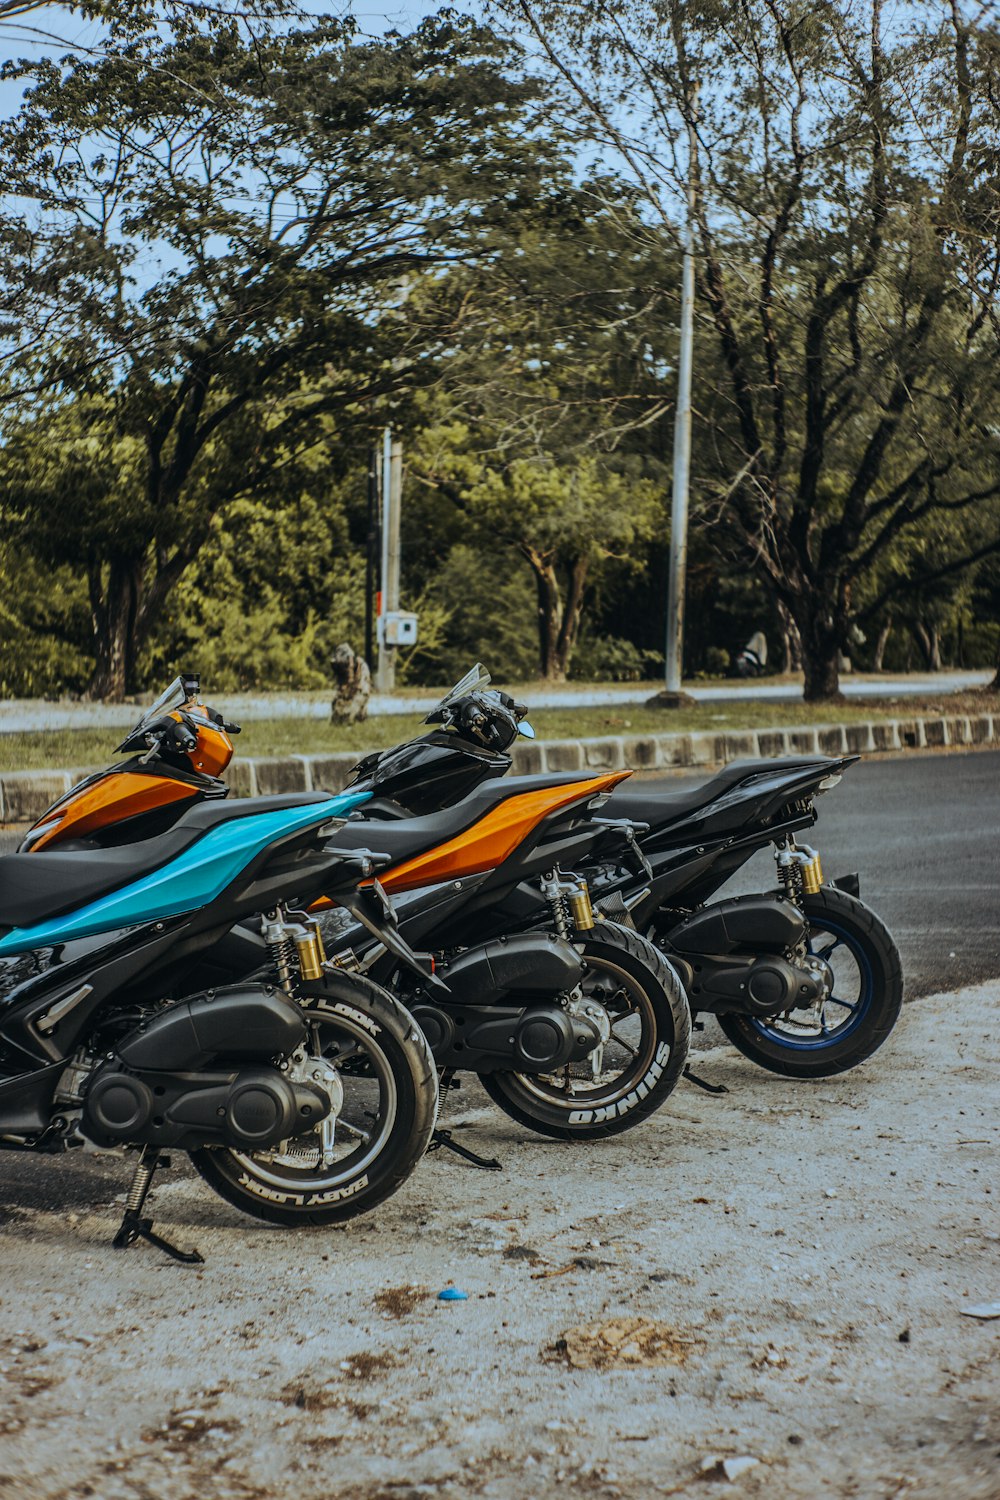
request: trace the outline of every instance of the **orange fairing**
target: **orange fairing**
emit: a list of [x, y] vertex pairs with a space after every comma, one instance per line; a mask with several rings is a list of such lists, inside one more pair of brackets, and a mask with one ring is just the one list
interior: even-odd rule
[[72, 796], [58, 808], [58, 819], [53, 827], [32, 844], [32, 852], [37, 852], [54, 840], [62, 841], [67, 835], [80, 836], [96, 832], [109, 825], [196, 795], [198, 789], [170, 778], [121, 772], [108, 776]]
[[586, 780], [517, 794], [494, 808], [473, 825], [457, 836], [380, 874], [378, 878], [387, 892], [394, 893], [496, 868], [518, 847], [545, 817], [563, 807], [610, 790], [631, 773], [617, 772]]
[[[230, 763], [233, 753], [233, 743], [223, 729], [207, 718], [207, 710], [200, 704], [186, 715], [194, 722], [197, 744], [187, 755], [196, 771], [218, 777]], [[184, 716], [181, 712], [173, 712], [170, 717], [180, 722]]]

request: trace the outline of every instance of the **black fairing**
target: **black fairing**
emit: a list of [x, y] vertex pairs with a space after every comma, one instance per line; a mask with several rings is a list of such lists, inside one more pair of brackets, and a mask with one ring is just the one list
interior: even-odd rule
[[213, 1058], [223, 1055], [231, 1061], [268, 1060], [277, 1054], [290, 1055], [306, 1038], [307, 1033], [300, 1009], [277, 990], [254, 987], [236, 987], [207, 993], [169, 1008], [126, 1037], [118, 1046], [118, 1055], [131, 1069], [188, 1070], [201, 1068]]
[[484, 781], [505, 775], [511, 766], [510, 756], [473, 744], [453, 733], [434, 731], [426, 736], [365, 758], [355, 769], [348, 789], [370, 786], [377, 797], [389, 799], [417, 817], [454, 805]]
[[573, 990], [586, 972], [576, 949], [570, 944], [554, 937], [537, 934], [522, 934], [469, 949], [441, 970], [453, 1001], [466, 1004], [482, 1003], [488, 998], [499, 1000], [508, 994], [549, 993]]
[[792, 902], [777, 894], [756, 894], [728, 899], [698, 911], [670, 930], [670, 946], [682, 954], [708, 953], [722, 955], [738, 949], [751, 949], [756, 952], [780, 954], [797, 946], [806, 934], [806, 920]]

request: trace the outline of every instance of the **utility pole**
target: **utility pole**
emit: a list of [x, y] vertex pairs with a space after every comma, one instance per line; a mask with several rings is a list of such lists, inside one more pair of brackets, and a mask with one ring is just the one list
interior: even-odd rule
[[367, 484], [367, 512], [364, 658], [370, 670], [373, 664], [375, 648], [376, 586], [379, 551], [379, 510], [378, 450], [373, 443], [369, 453]]
[[398, 614], [400, 583], [400, 527], [402, 476], [402, 445], [392, 440], [391, 430], [387, 427], [383, 436], [382, 463], [382, 532], [381, 587], [379, 598], [378, 658], [377, 685], [379, 692], [391, 692], [395, 685], [395, 647], [386, 641], [386, 617]]
[[671, 525], [666, 632], [665, 689], [649, 700], [649, 706], [678, 707], [693, 701], [682, 689], [691, 434], [691, 398], [694, 300], [694, 239], [696, 138], [693, 110], [688, 122], [687, 208], [683, 240], [683, 253], [678, 384], [674, 432]]

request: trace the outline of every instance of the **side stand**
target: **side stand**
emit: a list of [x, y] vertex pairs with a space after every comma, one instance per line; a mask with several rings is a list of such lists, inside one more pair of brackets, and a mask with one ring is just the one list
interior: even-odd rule
[[172, 1258], [184, 1264], [203, 1264], [204, 1260], [198, 1251], [183, 1251], [152, 1230], [152, 1218], [142, 1218], [142, 1210], [156, 1170], [170, 1167], [170, 1159], [162, 1156], [156, 1146], [147, 1145], [142, 1148], [127, 1197], [122, 1222], [112, 1242], [116, 1250], [124, 1249], [141, 1239], [161, 1250]]
[[682, 1076], [706, 1092], [715, 1095], [723, 1095], [729, 1092], [727, 1086], [713, 1084], [694, 1073], [689, 1066], [685, 1066]]
[[436, 1129], [433, 1134], [431, 1142], [427, 1149], [427, 1155], [442, 1149], [447, 1149], [480, 1169], [491, 1171], [503, 1171], [503, 1165], [495, 1158], [489, 1159], [481, 1156], [455, 1141], [451, 1131], [444, 1129]]

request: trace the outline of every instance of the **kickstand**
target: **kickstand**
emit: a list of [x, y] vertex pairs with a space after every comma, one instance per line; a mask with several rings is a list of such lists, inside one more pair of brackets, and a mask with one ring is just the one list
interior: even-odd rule
[[487, 1159], [455, 1141], [451, 1131], [444, 1129], [436, 1129], [433, 1134], [428, 1150], [428, 1154], [441, 1149], [449, 1150], [478, 1168], [490, 1171], [503, 1171], [503, 1165], [495, 1158]]
[[683, 1071], [682, 1076], [710, 1094], [719, 1095], [727, 1094], [729, 1090], [726, 1086], [713, 1084], [695, 1074], [687, 1065]]
[[156, 1146], [147, 1145], [142, 1148], [126, 1201], [122, 1222], [112, 1242], [115, 1249], [124, 1249], [141, 1239], [161, 1250], [174, 1259], [185, 1264], [204, 1264], [203, 1258], [197, 1250], [183, 1251], [152, 1230], [152, 1218], [142, 1218], [142, 1210], [156, 1170], [170, 1167], [170, 1159], [162, 1156]]

